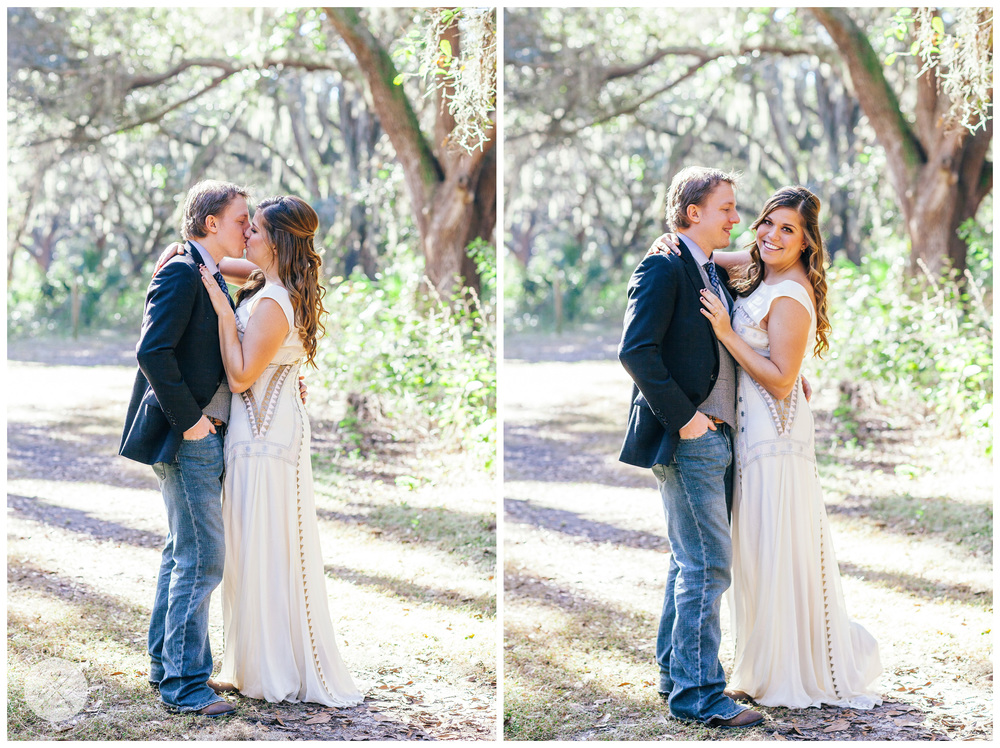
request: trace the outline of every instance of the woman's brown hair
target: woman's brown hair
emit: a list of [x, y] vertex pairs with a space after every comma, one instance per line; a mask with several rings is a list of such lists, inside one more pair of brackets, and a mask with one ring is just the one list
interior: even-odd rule
[[814, 290], [817, 320], [814, 355], [821, 356], [829, 347], [828, 334], [831, 330], [827, 312], [827, 284], [825, 276], [825, 253], [819, 227], [820, 200], [803, 186], [790, 186], [779, 189], [767, 202], [759, 215], [750, 228], [754, 238], [746, 245], [750, 250], [751, 262], [742, 278], [735, 278], [732, 285], [740, 295], [747, 295], [756, 289], [763, 280], [764, 266], [756, 240], [756, 229], [775, 209], [783, 207], [795, 210], [801, 218], [803, 233], [807, 245], [800, 255], [800, 259], [807, 273], [808, 279]]
[[[260, 214], [260, 227], [267, 243], [275, 252], [279, 280], [289, 294], [294, 312], [294, 321], [299, 330], [308, 363], [314, 366], [318, 338], [325, 330], [320, 317], [326, 312], [322, 300], [326, 290], [320, 282], [320, 269], [322, 261], [314, 246], [314, 236], [318, 226], [318, 216], [311, 206], [302, 199], [292, 196], [277, 196], [264, 199], [255, 208]], [[236, 294], [236, 303], [251, 297], [264, 286], [263, 271], [255, 270]]]

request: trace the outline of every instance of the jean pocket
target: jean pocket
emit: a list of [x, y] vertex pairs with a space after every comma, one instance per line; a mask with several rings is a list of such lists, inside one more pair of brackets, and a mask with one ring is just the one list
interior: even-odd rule
[[706, 429], [704, 433], [696, 437], [688, 438], [680, 437], [680, 442], [694, 442], [704, 438], [709, 433], [710, 429]]

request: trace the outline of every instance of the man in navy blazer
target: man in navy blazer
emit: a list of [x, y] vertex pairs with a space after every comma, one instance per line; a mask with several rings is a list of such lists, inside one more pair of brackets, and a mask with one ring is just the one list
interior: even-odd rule
[[149, 679], [165, 704], [180, 711], [217, 716], [234, 710], [207, 685], [213, 663], [208, 634], [209, 598], [222, 579], [225, 552], [221, 505], [224, 423], [228, 421], [230, 398], [219, 346], [218, 320], [198, 268], [206, 265], [226, 291], [217, 263], [224, 257], [241, 257], [250, 225], [246, 191], [237, 185], [211, 180], [195, 184], [187, 195], [182, 233], [187, 242], [187, 252], [174, 256], [158, 270], [148, 288], [137, 352], [138, 369], [119, 451], [125, 457], [154, 467], [167, 512], [169, 534], [162, 554], [148, 640], [151, 662]]
[[730, 585], [732, 552], [729, 516], [736, 381], [735, 362], [716, 337], [708, 320], [701, 314], [700, 290], [712, 289], [732, 313], [733, 301], [724, 285], [728, 277], [711, 259], [713, 250], [729, 247], [731, 228], [741, 220], [736, 209], [735, 176], [712, 168], [690, 167], [676, 174], [669, 188], [666, 219], [679, 238], [680, 254], [649, 254], [639, 263], [630, 280], [619, 358], [634, 382], [627, 434], [619, 457], [623, 462], [652, 469], [661, 494], [672, 552], [657, 642], [657, 659], [660, 669], [659, 690], [674, 717], [725, 727], [741, 727], [759, 723], [762, 715], [739, 705], [724, 693], [726, 676], [719, 661], [721, 596]]

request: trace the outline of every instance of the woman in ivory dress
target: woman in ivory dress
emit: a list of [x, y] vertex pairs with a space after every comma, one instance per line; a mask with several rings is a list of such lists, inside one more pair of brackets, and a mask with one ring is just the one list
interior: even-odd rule
[[[273, 702], [310, 702], [333, 706], [352, 706], [363, 701], [338, 651], [328, 605], [312, 487], [309, 422], [296, 387], [300, 365], [314, 362], [323, 309], [319, 271], [321, 260], [313, 245], [319, 217], [302, 199], [287, 196], [268, 198], [259, 203], [248, 231], [246, 259], [256, 267], [237, 294], [235, 314], [215, 278], [203, 266], [202, 275], [218, 317], [224, 366], [233, 395], [230, 419], [225, 438], [225, 471], [223, 506], [226, 558], [223, 582], [224, 654], [219, 680], [208, 683], [218, 691], [239, 690], [244, 695]], [[246, 276], [248, 262], [236, 260], [220, 269], [230, 277]]]
[[820, 201], [804, 187], [786, 187], [774, 193], [751, 228], [757, 234], [748, 251], [712, 253], [716, 263], [727, 269], [739, 296], [735, 303], [732, 322], [713, 292], [702, 290], [703, 313], [710, 320], [718, 338], [738, 362], [733, 517], [733, 582], [729, 599], [736, 642], [735, 661], [726, 695], [767, 705], [794, 708], [827, 705], [867, 709], [882, 702], [869, 687], [882, 671], [876, 641], [867, 630], [848, 618], [815, 462], [814, 421], [799, 376], [808, 347], [818, 356], [829, 347], [824, 252], [818, 224]]

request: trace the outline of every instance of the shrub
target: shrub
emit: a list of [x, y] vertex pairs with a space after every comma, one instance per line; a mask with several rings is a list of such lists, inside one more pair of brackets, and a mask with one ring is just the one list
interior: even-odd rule
[[479, 241], [468, 250], [480, 269], [482, 294], [463, 288], [449, 304], [420, 286], [420, 275], [401, 268], [372, 280], [358, 276], [339, 283], [327, 296], [326, 334], [320, 344], [319, 368], [332, 390], [359, 394], [376, 401], [378, 409], [391, 418], [412, 421], [416, 417], [461, 448], [469, 450], [486, 470], [493, 470], [496, 450], [496, 369], [494, 303], [495, 264], [492, 245]]
[[905, 274], [906, 257], [883, 249], [865, 257], [859, 267], [846, 262], [835, 262], [829, 273], [832, 334], [828, 363], [819, 365], [847, 385], [841, 388], [893, 407], [894, 411], [934, 419], [941, 432], [974, 437], [988, 454], [991, 450], [993, 360], [992, 356], [992, 321], [988, 298], [971, 273], [965, 273], [963, 285], [954, 277], [937, 279], [926, 272], [915, 278]]

